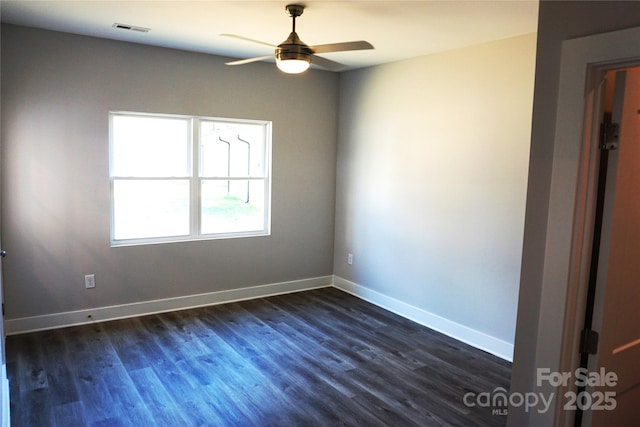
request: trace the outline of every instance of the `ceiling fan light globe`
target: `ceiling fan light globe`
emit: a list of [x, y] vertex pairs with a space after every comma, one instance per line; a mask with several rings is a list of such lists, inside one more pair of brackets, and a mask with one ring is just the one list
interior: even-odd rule
[[297, 74], [302, 73], [308, 69], [310, 65], [309, 60], [301, 59], [278, 59], [276, 62], [277, 67], [283, 72], [289, 74]]
[[279, 69], [285, 73], [292, 74], [298, 74], [304, 72], [309, 68], [311, 61], [311, 54], [301, 51], [301, 47], [297, 46], [289, 46], [290, 49], [283, 49], [280, 45], [276, 52], [276, 64]]

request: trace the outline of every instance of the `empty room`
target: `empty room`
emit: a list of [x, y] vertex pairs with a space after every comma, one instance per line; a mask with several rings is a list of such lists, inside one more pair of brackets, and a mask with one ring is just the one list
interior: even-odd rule
[[542, 2], [526, 1], [122, 1], [1, 1], [1, 202], [3, 345], [1, 425], [30, 426], [219, 426], [574, 425], [574, 419], [590, 426], [590, 408], [567, 410], [539, 380], [540, 368], [559, 374], [577, 362], [566, 353], [571, 292], [549, 277], [572, 267], [553, 255], [564, 235], [557, 227], [564, 213], [576, 211], [553, 200], [576, 200], [557, 171], [578, 169], [579, 159], [568, 159], [555, 132], [562, 106], [561, 65], [564, 40], [640, 26], [640, 6], [629, 2]]

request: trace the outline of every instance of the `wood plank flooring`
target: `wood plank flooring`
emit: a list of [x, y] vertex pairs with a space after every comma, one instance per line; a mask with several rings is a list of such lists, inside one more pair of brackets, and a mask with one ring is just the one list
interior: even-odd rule
[[394, 426], [498, 426], [506, 424], [506, 416], [492, 415], [491, 408], [469, 408], [462, 402], [466, 392], [490, 392], [498, 387], [509, 388], [511, 364], [333, 288], [322, 289], [235, 303], [7, 337], [7, 356], [13, 426]]

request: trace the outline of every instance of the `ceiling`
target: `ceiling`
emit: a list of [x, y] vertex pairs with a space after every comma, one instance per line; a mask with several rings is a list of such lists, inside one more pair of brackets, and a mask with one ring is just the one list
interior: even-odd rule
[[[306, 5], [304, 13], [296, 22], [297, 33], [304, 42], [311, 45], [357, 40], [368, 40], [376, 49], [368, 51], [327, 53], [322, 56], [341, 63], [351, 69], [381, 64], [535, 32], [537, 28], [538, 2], [533, 0], [513, 0], [351, 1], [313, 0], [307, 1], [162, 1], [148, 0], [126, 1], [60, 1], [0, 0], [0, 16], [2, 22], [59, 31], [207, 53], [236, 58], [246, 58], [271, 54], [274, 50], [268, 46], [221, 36], [225, 32], [276, 45], [285, 40], [291, 30], [291, 19], [285, 14], [285, 6], [288, 2]], [[113, 28], [114, 22], [151, 29], [148, 33]]]

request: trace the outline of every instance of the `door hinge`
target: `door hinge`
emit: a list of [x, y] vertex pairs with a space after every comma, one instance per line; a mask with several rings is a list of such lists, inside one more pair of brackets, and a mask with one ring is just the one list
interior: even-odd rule
[[580, 347], [580, 352], [594, 355], [597, 354], [599, 335], [597, 332], [590, 329], [583, 329], [581, 334]]
[[619, 139], [620, 125], [617, 123], [613, 123], [610, 122], [601, 124], [600, 141], [600, 149], [605, 150], [614, 150], [618, 148], [619, 143]]

